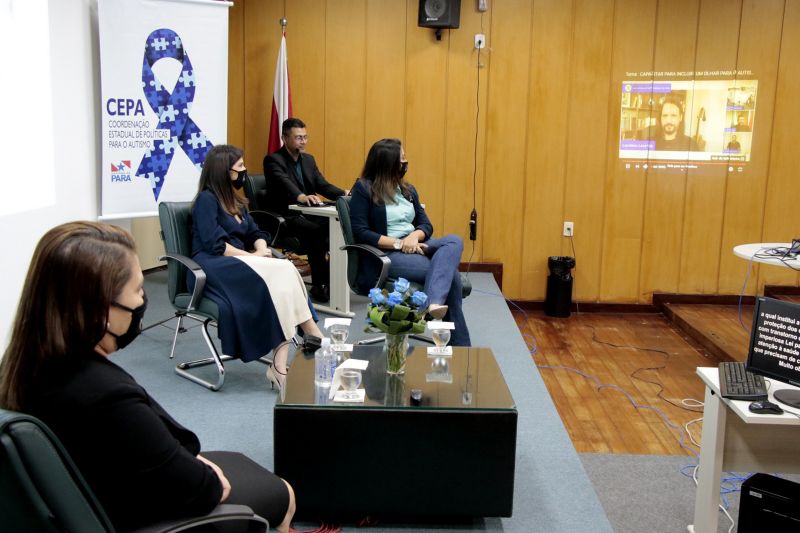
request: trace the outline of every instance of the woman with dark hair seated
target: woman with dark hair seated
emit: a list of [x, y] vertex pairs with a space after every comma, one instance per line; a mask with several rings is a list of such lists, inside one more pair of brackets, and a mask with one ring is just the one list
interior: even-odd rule
[[255, 360], [274, 350], [273, 364], [267, 370], [267, 378], [280, 389], [285, 381], [289, 343], [299, 326], [305, 333], [319, 337], [323, 335], [314, 321], [304, 282], [291, 261], [273, 258], [267, 243], [270, 235], [260, 230], [246, 208], [246, 200], [235, 193], [243, 186], [246, 173], [242, 150], [229, 145], [217, 145], [210, 150], [205, 160], [192, 210], [193, 259], [202, 267], [207, 276], [205, 294], [219, 306], [219, 333], [224, 354], [239, 356], [243, 361]]
[[[470, 336], [462, 311], [462, 284], [458, 268], [463, 250], [463, 243], [460, 237], [451, 234], [441, 238], [432, 238], [433, 228], [422, 206], [416, 189], [403, 178], [409, 166], [399, 139], [384, 139], [375, 143], [370, 149], [361, 174], [351, 192], [351, 226], [356, 241], [383, 249], [391, 260], [389, 275], [393, 278], [401, 277], [422, 284], [430, 302], [428, 312], [433, 318], [449, 320], [455, 323], [451, 344], [458, 346], [471, 346]], [[364, 255], [359, 266], [359, 288], [366, 293], [378, 277], [378, 263]]]
[[33, 415], [45, 422], [61, 441], [117, 529], [124, 530], [171, 518], [206, 514], [221, 502], [247, 505], [286, 533], [295, 509], [294, 492], [287, 483], [240, 453], [208, 451], [201, 456], [198, 436], [175, 421], [128, 373], [107, 358], [110, 354], [128, 345], [139, 334], [147, 301], [143, 288], [143, 277], [131, 235], [115, 226], [90, 222], [72, 222], [47, 231], [36, 247], [22, 292], [10, 342], [0, 365], [0, 407]]

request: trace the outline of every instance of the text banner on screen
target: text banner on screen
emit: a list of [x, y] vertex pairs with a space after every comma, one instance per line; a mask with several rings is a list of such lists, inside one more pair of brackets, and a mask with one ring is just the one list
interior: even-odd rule
[[101, 67], [102, 165], [101, 181], [102, 199], [101, 219], [155, 216], [160, 201], [190, 201], [195, 195], [201, 167], [206, 154], [213, 145], [224, 142], [227, 134], [227, 85], [228, 9], [232, 3], [209, 0], [99, 0], [99, 21]]

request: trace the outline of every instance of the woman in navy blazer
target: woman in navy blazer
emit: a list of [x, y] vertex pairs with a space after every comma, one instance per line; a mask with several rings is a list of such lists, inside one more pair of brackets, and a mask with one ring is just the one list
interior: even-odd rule
[[[352, 230], [356, 241], [383, 249], [391, 260], [389, 275], [394, 278], [401, 277], [424, 285], [424, 290], [429, 298], [429, 314], [434, 318], [444, 318], [455, 323], [451, 344], [458, 346], [467, 346], [471, 344], [469, 333], [462, 311], [462, 285], [458, 268], [463, 250], [463, 243], [460, 237], [451, 234], [441, 238], [432, 238], [433, 227], [421, 204], [416, 189], [403, 178], [409, 165], [399, 139], [382, 139], [371, 147], [360, 177], [353, 188], [350, 205]], [[367, 292], [378, 275], [376, 262], [363, 257], [359, 266], [359, 290]]]

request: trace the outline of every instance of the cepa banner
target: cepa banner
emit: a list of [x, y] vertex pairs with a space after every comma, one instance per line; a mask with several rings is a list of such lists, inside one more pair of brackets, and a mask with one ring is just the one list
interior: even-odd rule
[[227, 89], [228, 9], [232, 3], [213, 0], [99, 0], [99, 19], [101, 68], [102, 164], [102, 219], [156, 216], [159, 201], [188, 201], [194, 197], [204, 158], [212, 145], [225, 142], [227, 123]]

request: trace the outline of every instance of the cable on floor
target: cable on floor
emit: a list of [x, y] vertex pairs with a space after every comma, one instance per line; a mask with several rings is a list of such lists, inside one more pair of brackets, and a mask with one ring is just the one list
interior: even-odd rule
[[321, 522], [319, 527], [315, 529], [303, 530], [296, 529], [292, 527], [289, 528], [290, 533], [338, 533], [341, 529], [341, 528], [334, 526], [329, 525], [323, 522]]
[[598, 339], [596, 333], [596, 328], [591, 325], [585, 325], [592, 330], [592, 341], [597, 343], [619, 349], [630, 349], [638, 351], [657, 353], [664, 356], [664, 361], [661, 366], [651, 367], [640, 367], [628, 375], [633, 379], [659, 387], [658, 392], [656, 396], [667, 403], [676, 407], [692, 412], [701, 412], [691, 407], [687, 404], [687, 400], [696, 402], [702, 407], [702, 403], [694, 399], [689, 398], [682, 401], [683, 406], [668, 399], [663, 396], [664, 388], [663, 384], [659, 382], [646, 379], [638, 376], [639, 372], [651, 370], [654, 371], [665, 369], [670, 358], [671, 354], [665, 350], [627, 345], [620, 345]]
[[[728, 511], [729, 504], [726, 495], [730, 493], [740, 491], [741, 489], [741, 482], [738, 487], [734, 486], [725, 486], [732, 483], [732, 480], [738, 480], [741, 476], [734, 476], [722, 478], [720, 482], [720, 497], [722, 501], [719, 505], [720, 510], [721, 510], [731, 523], [727, 533], [731, 533], [736, 523]], [[681, 474], [691, 478], [696, 486], [698, 485], [697, 472], [699, 469], [699, 464], [692, 465], [686, 465], [681, 470]], [[693, 468], [692, 473], [688, 474], [686, 471], [687, 468]], [[743, 482], [746, 478], [742, 478]]]
[[338, 533], [341, 531], [341, 527], [334, 525], [328, 524], [322, 521], [319, 528], [308, 530], [299, 530], [292, 527], [289, 528], [290, 533]]

